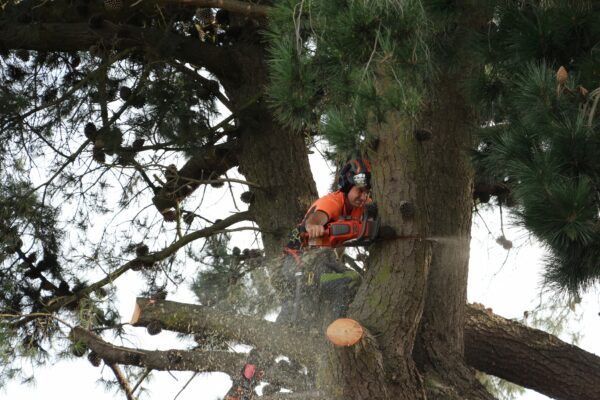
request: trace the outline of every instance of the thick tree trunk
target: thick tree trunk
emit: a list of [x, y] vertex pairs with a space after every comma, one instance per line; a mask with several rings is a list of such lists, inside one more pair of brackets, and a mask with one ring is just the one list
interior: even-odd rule
[[[316, 187], [311, 173], [305, 139], [300, 132], [295, 132], [277, 123], [267, 105], [264, 93], [267, 82], [267, 70], [263, 46], [256, 43], [248, 43], [237, 52], [232, 54], [234, 61], [244, 67], [239, 72], [237, 79], [223, 79], [222, 83], [227, 93], [231, 95], [234, 110], [241, 109], [236, 115], [240, 124], [239, 141], [240, 146], [239, 161], [239, 170], [248, 180], [260, 186], [259, 190], [253, 190], [254, 199], [250, 209], [262, 232], [263, 243], [267, 257], [272, 257], [280, 254], [288, 233], [300, 220], [310, 205], [317, 197]], [[250, 31], [249, 36], [257, 34]]]
[[240, 170], [247, 179], [258, 184], [262, 188], [254, 191], [255, 197], [250, 209], [261, 229], [264, 248], [267, 258], [281, 254], [283, 246], [291, 229], [300, 222], [303, 215], [317, 197], [316, 187], [311, 173], [305, 141], [300, 133], [291, 131], [276, 124], [264, 101], [259, 103], [240, 114], [240, 121], [243, 125], [240, 141], [242, 150], [239, 156]]
[[[463, 8], [459, 23], [452, 32], [445, 32], [454, 39], [445, 36], [441, 40], [452, 41], [453, 51], [449, 54], [438, 54], [440, 66], [438, 73], [431, 85], [426, 108], [421, 116], [421, 127], [431, 132], [431, 138], [422, 142], [426, 159], [427, 197], [431, 205], [429, 219], [430, 233], [433, 239], [433, 254], [427, 282], [427, 294], [414, 355], [425, 380], [429, 399], [493, 399], [476, 378], [473, 372], [465, 365], [463, 332], [467, 285], [472, 208], [473, 174], [468, 152], [472, 147], [471, 133], [475, 119], [474, 111], [465, 97], [462, 75], [480, 66], [473, 66], [473, 61], [461, 51], [467, 29], [486, 25], [489, 19], [476, 3], [458, 1]], [[457, 59], [447, 63], [459, 65], [451, 70], [446, 66], [445, 61], [453, 56]]]
[[427, 283], [427, 294], [415, 352], [415, 358], [424, 377], [429, 399], [489, 399], [493, 398], [482, 386], [464, 362], [463, 325], [466, 297], [472, 206], [472, 186], [473, 174], [467, 152], [471, 145], [469, 123], [471, 115], [456, 84], [456, 77], [444, 75], [444, 79], [440, 79], [427, 111], [423, 116], [424, 128], [431, 132], [431, 139], [421, 142], [427, 161], [424, 165], [427, 177], [427, 197], [431, 205], [430, 216], [430, 234], [432, 238], [433, 255]]
[[[358, 321], [375, 336], [371, 349], [379, 353], [381, 366], [364, 368], [369, 363], [365, 355], [352, 349], [341, 349], [331, 356], [330, 371], [337, 379], [337, 385], [327, 389], [333, 398], [356, 399], [398, 399], [415, 400], [425, 398], [421, 380], [412, 358], [413, 345], [423, 307], [427, 273], [431, 256], [431, 245], [427, 240], [413, 239], [409, 240], [388, 240], [372, 247], [367, 270], [349, 311], [349, 317]], [[425, 186], [422, 150], [412, 134], [413, 128], [408, 120], [399, 113], [390, 113], [385, 116], [385, 121], [372, 121], [370, 131], [380, 139], [373, 155], [373, 181], [374, 197], [378, 203], [380, 218], [400, 235], [427, 237], [428, 201], [423, 190]], [[382, 95], [393, 80], [388, 76], [388, 65], [379, 66], [377, 93]], [[403, 215], [399, 210], [411, 208], [415, 211]], [[344, 374], [335, 374], [342, 369]]]

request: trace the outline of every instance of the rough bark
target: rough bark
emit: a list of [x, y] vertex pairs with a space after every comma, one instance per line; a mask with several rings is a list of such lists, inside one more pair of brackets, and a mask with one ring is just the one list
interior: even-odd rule
[[[413, 400], [425, 398], [420, 377], [412, 359], [413, 346], [424, 302], [426, 280], [431, 254], [431, 244], [421, 239], [384, 241], [372, 247], [366, 273], [350, 308], [348, 316], [356, 320], [372, 332], [376, 343], [373, 347], [379, 351], [385, 373], [380, 377], [370, 369], [362, 369], [366, 361], [360, 353], [347, 354], [349, 361], [339, 356], [330, 373], [334, 373], [344, 364], [345, 375], [337, 375], [338, 385], [332, 395], [339, 394], [339, 398], [382, 399], [392, 398]], [[399, 235], [416, 236], [427, 236], [427, 225], [428, 201], [423, 190], [423, 161], [419, 145], [413, 137], [410, 122], [398, 112], [389, 112], [383, 121], [372, 120], [370, 132], [379, 139], [377, 147], [372, 155], [374, 196], [378, 203], [381, 219], [396, 230]], [[393, 80], [385, 63], [377, 67], [379, 71], [377, 89], [379, 95], [383, 95]], [[398, 212], [407, 201], [417, 210], [410, 216]], [[369, 380], [379, 384], [368, 385]]]
[[228, 338], [239, 342], [253, 345], [263, 354], [275, 356], [285, 354], [291, 358], [307, 365], [314, 365], [320, 352], [326, 345], [325, 336], [316, 337], [297, 327], [287, 326], [246, 316], [236, 315], [214, 310], [204, 306], [180, 303], [166, 300], [158, 300], [138, 298], [136, 305], [137, 310], [132, 321], [133, 326], [146, 326], [154, 321], [158, 321], [162, 328], [184, 333], [194, 333], [201, 332], [207, 328], [221, 332]]
[[262, 189], [254, 191], [255, 198], [250, 207], [257, 223], [261, 228], [266, 257], [273, 257], [281, 253], [285, 241], [290, 230], [298, 223], [310, 205], [318, 196], [310, 168], [305, 142], [301, 134], [283, 128], [273, 121], [273, 116], [262, 101], [239, 116], [244, 128], [240, 138], [243, 150], [240, 154], [240, 169], [247, 179], [258, 184]]
[[427, 160], [425, 164], [427, 196], [430, 202], [430, 234], [432, 238], [432, 259], [427, 281], [427, 294], [415, 352], [415, 358], [424, 377], [429, 399], [492, 399], [463, 361], [463, 325], [466, 297], [472, 206], [472, 190], [473, 172], [466, 153], [470, 146], [470, 112], [456, 84], [457, 78], [444, 75], [445, 79], [437, 83], [435, 95], [422, 119], [424, 126], [419, 126], [431, 132], [431, 139], [422, 142], [421, 146]]
[[[231, 54], [237, 65], [245, 65], [239, 72], [237, 81], [225, 77], [221, 82], [232, 101], [233, 110], [241, 110], [236, 113], [240, 126], [239, 135], [240, 152], [238, 157], [239, 161], [239, 171], [249, 180], [260, 186], [261, 190], [254, 190], [254, 200], [249, 208], [260, 227], [266, 256], [271, 257], [280, 254], [288, 233], [300, 220], [310, 205], [317, 197], [317, 192], [310, 168], [305, 140], [301, 133], [292, 130], [277, 123], [272, 113], [267, 106], [266, 99], [262, 94], [268, 81], [265, 50], [262, 44], [257, 40], [252, 43], [244, 41], [245, 47], [240, 46], [240, 51]], [[257, 34], [251, 31], [243, 35], [250, 37]], [[256, 100], [248, 105], [250, 99]]]
[[[463, 8], [459, 23], [441, 39], [452, 42], [452, 51], [435, 56], [440, 67], [429, 88], [430, 92], [417, 128], [428, 130], [431, 134], [429, 139], [421, 141], [425, 162], [425, 187], [430, 206], [429, 224], [432, 241], [432, 258], [427, 280], [427, 294], [415, 349], [414, 357], [424, 377], [429, 399], [493, 399], [476, 378], [472, 370], [465, 365], [463, 332], [467, 285], [472, 208], [473, 172], [468, 152], [472, 147], [471, 131], [475, 113], [465, 96], [461, 75], [467, 74], [475, 68], [472, 59], [462, 52], [468, 29], [486, 26], [489, 17], [472, 2], [457, 1]], [[453, 56], [457, 59], [448, 63], [457, 66], [448, 68], [445, 61]]]
[[482, 307], [466, 307], [465, 336], [465, 356], [468, 363], [479, 370], [531, 389], [557, 400], [597, 400], [600, 395], [600, 358], [577, 347], [564, 342], [553, 336], [540, 330], [530, 328], [487, 311]]

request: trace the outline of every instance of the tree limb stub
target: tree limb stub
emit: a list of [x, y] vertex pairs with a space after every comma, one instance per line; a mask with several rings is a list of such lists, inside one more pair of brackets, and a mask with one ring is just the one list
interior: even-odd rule
[[324, 337], [320, 339], [306, 332], [302, 332], [299, 328], [275, 323], [251, 317], [216, 311], [208, 307], [162, 300], [138, 298], [136, 302], [136, 310], [139, 306], [139, 312], [134, 313], [135, 319], [131, 321], [133, 326], [146, 326], [152, 322], [158, 321], [163, 329], [171, 330], [184, 333], [196, 333], [208, 328], [222, 332], [227, 338], [254, 345], [262, 353], [268, 353], [272, 355], [284, 354], [306, 365], [314, 365], [317, 361], [318, 356], [326, 344]]
[[[130, 365], [144, 367], [150, 370], [167, 371], [224, 372], [235, 378], [239, 375], [241, 370], [246, 362], [247, 354], [224, 351], [180, 350], [176, 349], [161, 351], [153, 351], [116, 346], [105, 341], [99, 336], [81, 327], [74, 327], [71, 331], [70, 337], [71, 341], [84, 343], [88, 348], [96, 353], [110, 366], [114, 364]], [[284, 363], [267, 364], [267, 369], [264, 381], [297, 391], [306, 390], [309, 385], [306, 376], [299, 371], [293, 371]]]
[[554, 336], [540, 330], [534, 329], [504, 318], [476, 306], [467, 306], [465, 329], [465, 357], [468, 364], [479, 370], [531, 389], [557, 400], [597, 400], [600, 396], [600, 357], [564, 342]]

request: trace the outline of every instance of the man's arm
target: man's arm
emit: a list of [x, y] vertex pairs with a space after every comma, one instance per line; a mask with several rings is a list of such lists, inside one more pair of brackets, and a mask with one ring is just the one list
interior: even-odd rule
[[316, 211], [311, 214], [308, 218], [305, 223], [305, 227], [306, 231], [311, 239], [323, 236], [325, 230], [324, 225], [328, 222], [329, 218], [325, 212], [321, 211]]

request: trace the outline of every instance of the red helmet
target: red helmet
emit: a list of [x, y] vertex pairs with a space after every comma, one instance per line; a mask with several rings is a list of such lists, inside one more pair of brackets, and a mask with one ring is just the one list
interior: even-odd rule
[[364, 159], [352, 159], [344, 166], [340, 172], [338, 183], [338, 189], [347, 194], [353, 186], [364, 187], [370, 188], [371, 184], [371, 166], [368, 160]]

